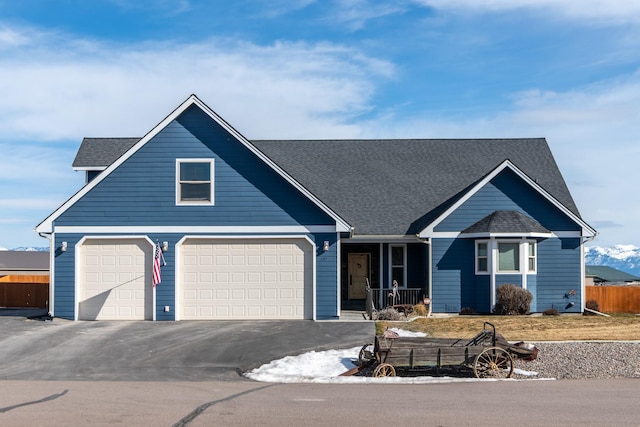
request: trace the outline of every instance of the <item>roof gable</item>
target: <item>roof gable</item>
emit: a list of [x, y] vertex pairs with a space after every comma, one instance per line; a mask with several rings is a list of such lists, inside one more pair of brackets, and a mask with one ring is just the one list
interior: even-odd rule
[[[192, 95], [148, 133], [132, 145], [114, 161], [106, 167], [105, 171], [82, 188], [35, 228], [35, 232], [48, 233], [53, 232], [53, 222], [67, 210], [82, 198], [115, 170], [130, 158], [156, 136], [182, 115], [188, 109], [194, 107], [199, 109], [218, 124], [259, 159], [272, 169], [323, 211], [336, 221], [337, 231], [350, 231], [350, 226], [333, 211], [297, 182], [287, 173], [257, 149], [244, 137], [194, 95]], [[121, 149], [128, 144], [120, 144]], [[125, 142], [131, 143], [133, 139]], [[91, 143], [96, 141], [87, 141]]]
[[595, 236], [596, 231], [592, 228], [581, 219], [578, 213], [571, 210], [550, 193], [540, 186], [537, 181], [529, 177], [509, 160], [505, 161], [467, 190], [439, 216], [419, 233], [419, 236], [423, 238], [431, 237], [434, 233], [435, 228], [446, 218], [468, 200], [495, 177], [503, 171], [508, 169], [513, 172], [538, 193], [550, 202], [577, 224], [581, 227], [583, 236]]

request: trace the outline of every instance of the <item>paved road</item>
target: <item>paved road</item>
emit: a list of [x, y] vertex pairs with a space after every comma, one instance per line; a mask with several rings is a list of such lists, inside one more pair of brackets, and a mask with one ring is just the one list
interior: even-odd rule
[[414, 385], [328, 384], [270, 384], [245, 381], [173, 382], [0, 381], [0, 425], [17, 426], [45, 425], [49, 427], [79, 425], [104, 426], [108, 425], [197, 427], [204, 426], [323, 426], [327, 425], [372, 426], [537, 426], [639, 426], [640, 406], [638, 402], [639, 381], [631, 379], [612, 380], [514, 381]]
[[0, 380], [92, 380], [183, 381], [240, 380], [239, 373], [288, 355], [296, 355], [312, 350], [353, 347], [370, 341], [374, 335], [373, 322], [251, 321], [233, 321], [132, 322], [114, 321], [76, 322], [57, 319], [50, 323], [13, 316], [0, 316]]

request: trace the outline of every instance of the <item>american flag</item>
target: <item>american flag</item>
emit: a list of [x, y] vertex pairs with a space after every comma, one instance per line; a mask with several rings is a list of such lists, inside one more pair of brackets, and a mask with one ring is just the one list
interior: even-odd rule
[[161, 247], [159, 243], [156, 244], [155, 252], [153, 268], [153, 287], [156, 287], [161, 281], [161, 266], [166, 265], [163, 255]]

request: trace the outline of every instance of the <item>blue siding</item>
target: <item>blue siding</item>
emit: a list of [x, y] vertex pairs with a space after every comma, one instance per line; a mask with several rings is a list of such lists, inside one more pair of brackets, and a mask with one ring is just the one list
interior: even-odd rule
[[[432, 303], [434, 312], [459, 312], [462, 307], [463, 299], [463, 291], [465, 296], [464, 303], [471, 303], [470, 298], [475, 299], [469, 295], [475, 295], [474, 244], [472, 240], [454, 239], [432, 239], [433, 268], [432, 281]], [[475, 303], [466, 305], [474, 307]]]
[[[335, 225], [335, 221], [201, 110], [193, 105], [166, 127], [56, 219], [54, 226], [198, 226], [266, 226]], [[189, 158], [214, 159], [214, 206], [176, 206], [176, 160]], [[316, 293], [313, 297], [316, 307], [316, 316], [320, 319], [337, 317], [337, 234], [331, 233], [313, 236], [319, 249], [316, 255]], [[84, 235], [56, 234], [56, 241], [68, 241], [69, 251], [55, 255], [55, 316], [73, 319], [75, 306], [75, 260], [73, 247]], [[154, 241], [168, 241], [171, 249], [165, 254], [166, 265], [162, 270], [162, 282], [156, 289], [156, 320], [175, 320], [175, 244], [183, 237], [184, 233], [148, 235]], [[325, 252], [322, 248], [325, 239], [331, 242], [330, 250]], [[169, 306], [169, 312], [164, 312], [164, 306]]]
[[[337, 234], [333, 233], [316, 234], [312, 237], [316, 244], [316, 319], [330, 319], [338, 317], [338, 291], [339, 293], [338, 279]], [[323, 246], [324, 241], [330, 241], [330, 247], [328, 251], [324, 251]]]
[[[581, 261], [580, 238], [567, 238], [565, 239], [549, 239], [538, 243], [538, 267], [536, 288], [537, 306], [537, 311], [543, 311], [549, 308], [555, 308], [561, 312], [580, 312], [581, 290]], [[574, 307], [566, 308], [570, 302], [575, 303]], [[571, 290], [576, 291], [574, 296], [569, 295]]]
[[492, 309], [491, 304], [491, 290], [490, 275], [477, 275], [475, 279], [475, 301], [463, 304], [463, 308], [468, 306], [478, 313], [490, 313]]
[[[461, 205], [434, 229], [440, 232], [459, 232], [497, 210], [512, 210], [524, 213], [552, 231], [579, 231], [579, 225], [548, 201], [510, 170], [505, 170], [498, 175]], [[433, 238], [433, 307], [435, 312], [452, 312], [464, 307], [469, 307], [479, 312], [490, 311], [490, 277], [486, 275], [475, 275], [473, 263], [475, 255], [473, 239], [441, 239]], [[542, 311], [553, 306], [560, 311], [579, 312], [581, 280], [580, 238], [566, 239], [551, 238], [538, 240], [537, 274], [527, 276], [527, 287], [534, 297], [531, 307], [531, 311]], [[512, 283], [522, 287], [522, 275], [496, 274], [496, 289], [500, 284]], [[576, 295], [567, 297], [572, 289]], [[574, 307], [567, 307], [573, 301]]]
[[491, 181], [472, 196], [436, 227], [434, 231], [461, 231], [488, 215], [497, 210], [509, 210], [521, 212], [529, 216], [550, 230], [576, 231], [580, 229], [572, 219], [568, 217], [510, 170], [505, 170], [499, 174]]
[[56, 317], [74, 320], [75, 302], [75, 245], [82, 236], [70, 234], [56, 234], [54, 244], [55, 248], [60, 248], [62, 241], [68, 242], [67, 252], [62, 252], [58, 249], [56, 249], [54, 256], [55, 267], [54, 272], [54, 313]]
[[537, 305], [537, 275], [533, 274], [527, 274], [527, 289], [533, 296], [533, 298], [530, 307], [531, 312], [538, 312]]
[[[310, 224], [330, 225], [336, 223], [332, 219], [199, 109], [193, 106], [169, 125], [59, 217], [54, 225], [102, 225], [173, 225], [268, 226]], [[176, 184], [176, 158], [214, 158], [215, 206], [176, 206], [175, 200]]]

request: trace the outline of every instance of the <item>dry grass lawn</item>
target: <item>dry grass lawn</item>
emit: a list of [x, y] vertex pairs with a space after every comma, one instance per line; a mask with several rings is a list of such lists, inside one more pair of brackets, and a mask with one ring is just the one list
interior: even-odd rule
[[430, 337], [443, 338], [471, 338], [482, 330], [485, 321], [493, 323], [496, 327], [497, 332], [504, 336], [508, 341], [553, 341], [576, 340], [640, 340], [640, 316], [630, 315], [618, 315], [607, 318], [598, 316], [565, 315], [563, 316], [458, 316], [443, 318], [419, 318], [410, 322], [399, 322], [379, 321], [376, 325], [379, 334], [388, 327], [396, 327], [404, 330], [426, 332]]

